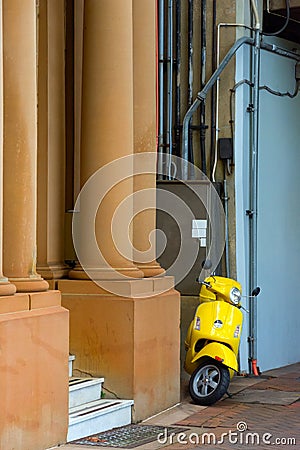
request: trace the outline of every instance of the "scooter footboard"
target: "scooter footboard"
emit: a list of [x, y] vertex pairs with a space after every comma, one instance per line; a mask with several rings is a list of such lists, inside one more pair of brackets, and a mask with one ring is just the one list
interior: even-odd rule
[[192, 364], [199, 360], [200, 358], [205, 357], [209, 357], [221, 363], [234, 371], [238, 371], [238, 365], [236, 356], [234, 352], [230, 348], [225, 345], [221, 343], [216, 342], [212, 342], [208, 344], [197, 353], [191, 362]]

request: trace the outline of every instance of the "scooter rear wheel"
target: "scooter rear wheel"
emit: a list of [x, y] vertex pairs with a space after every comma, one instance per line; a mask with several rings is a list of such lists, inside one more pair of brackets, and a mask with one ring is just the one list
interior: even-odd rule
[[220, 400], [227, 391], [230, 381], [229, 370], [224, 366], [210, 359], [201, 363], [194, 372], [191, 377], [189, 384], [189, 389], [191, 397], [195, 403], [205, 406], [211, 405]]

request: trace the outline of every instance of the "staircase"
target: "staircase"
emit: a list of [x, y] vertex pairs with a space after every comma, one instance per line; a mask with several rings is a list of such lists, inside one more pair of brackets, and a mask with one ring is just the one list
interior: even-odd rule
[[69, 442], [91, 435], [129, 424], [131, 423], [131, 408], [133, 404], [133, 400], [106, 399], [102, 399], [102, 390], [103, 378], [78, 378], [72, 377], [72, 365], [75, 358], [72, 354], [69, 358], [69, 424], [67, 442]]

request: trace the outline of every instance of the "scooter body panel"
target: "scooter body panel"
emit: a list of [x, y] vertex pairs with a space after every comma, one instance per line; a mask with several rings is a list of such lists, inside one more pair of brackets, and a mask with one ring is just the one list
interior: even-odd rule
[[[212, 352], [206, 355], [215, 359], [215, 355], [224, 360], [223, 364], [237, 371], [237, 356], [242, 328], [243, 316], [242, 312], [238, 308], [227, 302], [223, 301], [208, 301], [200, 304], [198, 307], [194, 318], [190, 325], [185, 342], [187, 352], [185, 362], [185, 369], [190, 375], [194, 371], [198, 364], [199, 358], [205, 355], [203, 352], [209, 346], [213, 344], [210, 348]], [[220, 345], [220, 351], [225, 348], [222, 353], [222, 355], [214, 354], [216, 349], [215, 345]]]
[[220, 343], [216, 342], [211, 342], [205, 346], [202, 350], [197, 353], [191, 362], [194, 363], [200, 360], [200, 358], [209, 357], [220, 362], [227, 367], [234, 371], [238, 371], [238, 367], [236, 355], [231, 349], [224, 345]]
[[212, 287], [210, 289], [203, 284], [200, 291], [200, 303], [210, 301], [217, 300], [221, 300], [228, 301], [230, 296], [230, 292], [232, 288], [237, 288], [242, 293], [242, 287], [240, 283], [235, 280], [229, 278], [217, 276], [213, 276], [206, 278], [206, 282], [210, 283]]

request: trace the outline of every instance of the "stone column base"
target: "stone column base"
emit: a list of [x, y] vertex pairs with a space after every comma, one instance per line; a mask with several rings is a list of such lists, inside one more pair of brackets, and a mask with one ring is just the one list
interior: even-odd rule
[[57, 263], [59, 264], [48, 264], [43, 266], [41, 265], [38, 266], [37, 269], [38, 274], [48, 283], [49, 287], [49, 289], [54, 290], [58, 289], [57, 288], [57, 280], [63, 278], [67, 278], [69, 273], [70, 269], [69, 267], [63, 264]]
[[44, 279], [48, 281], [48, 280], [59, 279], [67, 276], [69, 272], [70, 268], [67, 266], [63, 264], [47, 264], [49, 265], [42, 266], [38, 266], [37, 269], [38, 274]]
[[89, 281], [91, 278], [95, 280], [115, 280], [119, 273], [120, 275], [120, 280], [124, 277], [128, 277], [133, 279], [140, 279], [144, 277], [144, 273], [136, 266], [128, 266], [127, 268], [123, 268], [113, 267], [113, 269], [109, 268], [99, 268], [101, 269], [91, 267], [87, 268], [88, 273], [85, 272], [80, 265], [79, 265], [69, 271], [69, 278], [77, 280], [85, 280]]
[[16, 286], [13, 284], [7, 281], [1, 281], [0, 284], [0, 296], [6, 296], [13, 295], [16, 291]]
[[165, 273], [165, 269], [161, 268], [161, 266], [155, 261], [151, 263], [138, 263], [136, 264], [141, 271], [143, 272], [145, 277], [151, 277], [160, 276], [164, 276], [166, 272]]
[[[101, 288], [91, 281], [67, 280], [59, 280], [58, 285], [62, 293], [62, 305], [70, 310], [70, 352], [76, 356], [74, 367], [75, 372], [89, 376], [103, 376], [105, 380], [104, 387], [121, 399], [134, 399], [134, 421], [142, 420], [172, 406], [180, 401], [180, 358], [179, 354], [180, 342], [179, 332], [180, 310], [180, 294], [173, 289], [174, 281], [171, 277], [128, 281], [108, 281]], [[109, 290], [114, 288], [123, 291], [123, 295], [110, 294]], [[112, 286], [117, 283], [117, 287]]]
[[0, 369], [1, 373], [0, 382], [1, 397], [0, 420], [0, 449], [22, 449], [39, 450], [53, 446], [66, 441], [68, 422], [68, 311], [60, 306], [60, 292], [49, 292], [26, 294], [18, 294], [7, 297], [0, 297], [0, 334], [1, 350]]
[[49, 284], [42, 277], [38, 276], [33, 276], [32, 278], [28, 277], [29, 278], [14, 278], [10, 277], [9, 280], [12, 283], [16, 286], [17, 292], [25, 293], [38, 292], [44, 291], [48, 290], [49, 286]]

